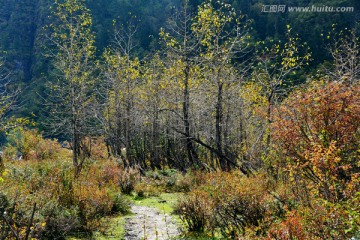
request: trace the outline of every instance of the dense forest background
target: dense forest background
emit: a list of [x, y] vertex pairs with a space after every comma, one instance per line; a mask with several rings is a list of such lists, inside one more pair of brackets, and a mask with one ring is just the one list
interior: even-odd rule
[[[38, 120], [41, 114], [38, 110], [42, 107], [39, 98], [44, 90], [44, 85], [49, 77], [49, 59], [45, 57], [44, 48], [45, 37], [44, 28], [49, 23], [50, 7], [54, 1], [46, 0], [2, 0], [0, 4], [0, 50], [6, 62], [5, 66], [12, 75], [13, 82], [22, 86], [23, 92], [21, 96], [22, 108], [16, 113], [23, 117], [33, 114], [34, 120]], [[360, 14], [357, 10], [352, 13], [335, 13], [331, 14], [323, 13], [265, 13], [261, 12], [263, 4], [287, 4], [287, 6], [310, 6], [314, 5], [321, 6], [353, 6], [356, 10], [360, 8], [359, 0], [327, 0], [319, 1], [303, 0], [281, 1], [270, 1], [228, 0], [238, 13], [244, 14], [249, 19], [253, 19], [252, 32], [254, 39], [261, 40], [269, 39], [284, 40], [287, 24], [293, 28], [293, 32], [298, 33], [300, 38], [310, 46], [313, 58], [309, 70], [317, 69], [317, 66], [330, 58], [327, 48], [328, 41], [325, 37], [335, 23], [339, 29], [350, 28], [359, 28], [357, 23], [360, 18]], [[141, 0], [132, 1], [124, 0], [89, 0], [85, 2], [93, 15], [93, 29], [96, 34], [97, 55], [101, 55], [104, 49], [111, 44], [114, 38], [114, 20], [118, 25], [128, 23], [131, 19], [139, 26], [135, 37], [139, 44], [135, 51], [138, 56], [143, 57], [159, 49], [159, 32], [161, 27], [165, 27], [167, 19], [181, 6], [181, 0], [153, 0], [149, 1]], [[202, 1], [191, 0], [189, 4], [194, 10]]]

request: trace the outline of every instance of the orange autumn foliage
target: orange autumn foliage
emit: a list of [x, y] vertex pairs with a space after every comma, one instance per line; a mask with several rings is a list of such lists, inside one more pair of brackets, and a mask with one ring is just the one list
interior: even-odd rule
[[306, 90], [295, 91], [277, 110], [275, 116], [275, 120], [272, 125], [273, 131], [273, 137], [277, 150], [284, 152], [287, 162], [285, 169], [292, 174], [296, 174], [302, 178], [310, 179], [314, 184], [314, 188], [323, 197], [328, 200], [337, 201], [345, 197], [345, 190], [351, 182], [359, 177], [358, 173], [360, 168], [359, 158], [360, 122], [360, 84], [352, 86], [337, 82], [323, 83], [316, 82]]

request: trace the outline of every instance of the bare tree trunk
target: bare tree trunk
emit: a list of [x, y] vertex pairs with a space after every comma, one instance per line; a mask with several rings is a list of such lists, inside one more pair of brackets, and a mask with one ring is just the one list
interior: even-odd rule
[[159, 144], [159, 138], [158, 131], [159, 127], [158, 120], [158, 113], [156, 105], [154, 108], [154, 114], [152, 128], [151, 138], [152, 140], [150, 144], [151, 144], [151, 155], [150, 153], [151, 159], [151, 167], [154, 171], [155, 168], [160, 169], [162, 168], [159, 156], [159, 151], [158, 153], [157, 147]]
[[79, 154], [78, 153], [78, 143], [77, 124], [76, 110], [75, 95], [75, 91], [74, 86], [71, 86], [71, 90], [72, 106], [71, 110], [72, 112], [72, 121], [71, 119], [72, 127], [72, 153], [74, 169], [75, 179], [80, 173], [78, 161]]
[[215, 133], [215, 138], [217, 150], [220, 154], [219, 155], [219, 160], [221, 168], [224, 171], [228, 170], [228, 166], [227, 161], [223, 158], [224, 154], [222, 133], [223, 115], [223, 84], [221, 81], [219, 74], [220, 74], [220, 70], [217, 70], [217, 83], [218, 87], [217, 92], [216, 112]]
[[271, 141], [271, 133], [270, 126], [272, 122], [271, 117], [272, 119], [271, 110], [272, 112], [273, 102], [273, 91], [271, 91], [270, 95], [268, 97], [267, 115], [267, 130], [266, 145], [266, 149], [265, 151], [267, 155], [269, 152]]
[[191, 136], [191, 129], [189, 115], [190, 96], [189, 91], [189, 73], [190, 69], [188, 65], [187, 63], [187, 65], [184, 72], [185, 76], [184, 81], [184, 85], [183, 98], [184, 96], [183, 103], [183, 120], [186, 139], [186, 149], [189, 161], [192, 165], [193, 166], [198, 164], [198, 157], [194, 147], [193, 142], [188, 136]]

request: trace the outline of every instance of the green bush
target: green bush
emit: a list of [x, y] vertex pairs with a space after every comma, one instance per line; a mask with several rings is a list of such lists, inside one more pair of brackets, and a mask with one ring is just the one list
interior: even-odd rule
[[65, 237], [71, 233], [76, 232], [86, 231], [83, 226], [82, 220], [81, 220], [78, 207], [74, 206], [69, 208], [58, 206], [57, 207], [55, 203], [53, 206], [41, 213], [46, 216], [45, 227], [40, 234], [40, 239], [65, 239]]
[[112, 209], [111, 209], [113, 213], [117, 213], [126, 214], [130, 213], [131, 204], [130, 200], [129, 200], [126, 198], [121, 194], [115, 194], [113, 198], [113, 204]]

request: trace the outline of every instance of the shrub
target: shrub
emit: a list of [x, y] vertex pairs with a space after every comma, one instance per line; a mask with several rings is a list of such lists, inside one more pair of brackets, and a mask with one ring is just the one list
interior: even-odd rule
[[317, 199], [312, 202], [312, 207], [300, 207], [298, 211], [300, 212], [303, 218], [303, 222], [304, 228], [312, 240], [313, 239], [350, 239], [357, 236], [355, 235], [359, 233], [359, 215], [360, 209], [358, 200], [357, 198], [357, 202], [354, 206], [352, 202], [347, 202], [333, 203], [326, 201], [322, 199]]
[[281, 167], [286, 171], [291, 173], [290, 179], [294, 179], [294, 177], [305, 178], [312, 183], [308, 188], [317, 190], [315, 194], [329, 201], [335, 202], [340, 201], [345, 197], [343, 193], [349, 184], [352, 185], [351, 178], [360, 171], [360, 166], [358, 161], [359, 157], [360, 139], [359, 131], [360, 123], [360, 84], [349, 86], [344, 83], [332, 82], [330, 83], [315, 83], [308, 89], [294, 92], [281, 106], [275, 115], [274, 123], [272, 125], [274, 142], [279, 152], [285, 154], [285, 162]]
[[308, 235], [307, 234], [304, 229], [304, 227], [302, 223], [303, 219], [298, 214], [296, 211], [292, 211], [287, 213], [287, 215], [285, 219], [279, 223], [274, 223], [270, 229], [269, 228], [267, 239], [277, 239], [281, 240], [296, 239], [300, 240], [309, 239]]
[[187, 196], [181, 199], [175, 209], [180, 213], [181, 217], [187, 225], [190, 231], [216, 231], [221, 232], [223, 236], [233, 238], [242, 235], [247, 227], [258, 227], [267, 215], [267, 210], [275, 200], [267, 191], [264, 177], [260, 175], [249, 178], [244, 177], [236, 172], [233, 173], [212, 173], [205, 176], [206, 180], [204, 185], [200, 185], [197, 189], [190, 191]]
[[138, 197], [145, 197], [160, 196], [160, 193], [161, 191], [157, 185], [151, 182], [146, 181], [142, 181], [142, 182], [136, 184], [134, 190], [137, 194]]
[[[171, 169], [166, 170], [152, 171], [147, 171], [145, 175], [145, 181], [154, 186], [152, 188], [156, 188], [162, 191], [171, 192], [186, 192], [190, 191], [191, 187], [195, 185], [194, 183], [195, 179], [193, 172], [189, 171], [188, 173], [184, 175], [180, 172], [176, 170], [172, 169]], [[141, 190], [140, 188], [139, 191]]]
[[174, 191], [179, 192], [189, 192], [193, 185], [192, 178], [191, 176], [187, 175], [184, 176], [180, 174], [179, 173], [176, 179], [175, 184], [172, 188]]
[[[31, 215], [32, 207], [36, 201], [37, 208], [32, 226], [31, 237], [41, 239], [64, 239], [66, 236], [75, 232], [81, 232], [85, 234], [104, 227], [105, 222], [99, 221], [103, 217], [118, 212], [123, 213], [127, 212], [129, 208], [129, 203], [122, 195], [118, 195], [120, 191], [119, 182], [121, 177], [126, 171], [119, 168], [116, 162], [108, 160], [97, 161], [95, 160], [90, 161], [84, 166], [82, 174], [75, 180], [71, 158], [61, 160], [57, 159], [47, 160], [30, 159], [26, 161], [5, 161], [5, 171], [2, 175], [2, 179], [0, 183], [0, 192], [7, 198], [0, 198], [1, 203], [0, 210], [11, 207], [16, 201], [16, 213], [11, 215], [16, 216], [17, 232], [23, 233], [26, 229]], [[1, 200], [6, 199], [8, 204]]]
[[4, 155], [6, 159], [10, 160], [17, 159], [21, 157], [25, 160], [39, 160], [52, 159], [56, 158], [60, 156], [68, 155], [70, 153], [68, 150], [61, 148], [60, 144], [55, 140], [44, 139], [37, 129], [31, 130], [20, 127], [18, 127], [10, 132], [7, 137], [7, 146], [4, 151]]
[[113, 197], [113, 202], [112, 209], [111, 209], [113, 213], [117, 213], [126, 214], [130, 213], [131, 204], [130, 200], [129, 200], [122, 195], [120, 194], [115, 194]]
[[45, 225], [44, 223], [45, 228], [41, 230], [40, 235], [40, 239], [65, 239], [66, 236], [73, 232], [81, 231], [85, 231], [82, 224], [79, 213], [79, 209], [75, 206], [69, 208], [65, 208], [60, 206], [53, 205], [52, 207], [45, 210], [41, 213], [46, 217]]
[[122, 193], [127, 194], [132, 194], [130, 193], [134, 190], [137, 180], [138, 182], [139, 176], [139, 171], [135, 168], [127, 168], [120, 173], [119, 180], [120, 190], [121, 188]]
[[159, 174], [163, 175], [164, 176], [169, 177], [173, 176], [177, 174], [177, 170], [175, 169], [168, 169], [164, 170], [159, 170]]
[[180, 215], [180, 218], [186, 223], [189, 230], [197, 232], [203, 232], [207, 228], [212, 228], [211, 222], [213, 209], [211, 205], [212, 202], [207, 192], [199, 190], [195, 190], [191, 192], [185, 197], [180, 199], [175, 209]]

